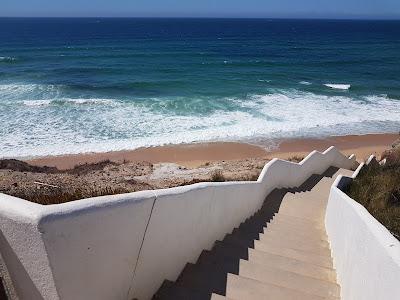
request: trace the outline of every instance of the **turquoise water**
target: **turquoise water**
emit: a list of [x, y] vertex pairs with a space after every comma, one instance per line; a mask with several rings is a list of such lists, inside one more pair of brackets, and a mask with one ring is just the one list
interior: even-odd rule
[[173, 143], [225, 140], [254, 141], [290, 137], [341, 135], [352, 133], [395, 132], [400, 130], [400, 21], [333, 21], [218, 19], [0, 19], [0, 151], [0, 157], [30, 156], [128, 149]]

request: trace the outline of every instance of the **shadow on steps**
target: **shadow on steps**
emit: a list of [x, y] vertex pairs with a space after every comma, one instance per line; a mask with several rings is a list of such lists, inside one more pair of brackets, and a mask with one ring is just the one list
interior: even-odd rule
[[6, 295], [6, 290], [5, 290], [3, 282], [3, 278], [0, 278], [0, 300], [7, 300], [8, 298], [7, 293]]
[[262, 233], [267, 224], [279, 210], [282, 201], [285, 195], [289, 192], [302, 192], [311, 190], [323, 177], [331, 177], [337, 172], [337, 168], [331, 167], [321, 175], [312, 175], [300, 186], [296, 188], [285, 188], [273, 190], [266, 198], [260, 210], [242, 223], [229, 234], [226, 235], [222, 241], [216, 241], [211, 251], [203, 250], [196, 263], [197, 264], [187, 263], [176, 282], [166, 280], [154, 296], [152, 300], [160, 300], [173, 299], [180, 300], [184, 299], [203, 300], [210, 299], [213, 292], [222, 295], [226, 295], [227, 273], [239, 274], [239, 265], [240, 259], [248, 260], [248, 248], [254, 248], [254, 240], [259, 239], [259, 233]]

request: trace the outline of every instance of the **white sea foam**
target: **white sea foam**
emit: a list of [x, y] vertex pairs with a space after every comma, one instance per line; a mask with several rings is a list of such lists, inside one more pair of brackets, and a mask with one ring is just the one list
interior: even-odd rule
[[58, 85], [54, 85], [48, 84], [50, 85], [40, 84], [26, 84], [20, 83], [22, 84], [0, 84], [0, 99], [17, 100], [44, 99], [53, 99], [59, 97], [62, 87], [63, 86]]
[[24, 100], [23, 103], [26, 106], [33, 106], [31, 107], [40, 106], [46, 106], [50, 105], [52, 101], [50, 100]]
[[10, 62], [18, 60], [14, 57], [12, 57], [6, 56], [7, 57], [2, 56], [0, 56], [0, 62], [3, 61]]
[[88, 98], [89, 99], [82, 98], [84, 99], [58, 98], [60, 99], [48, 100], [25, 100], [21, 102], [26, 106], [40, 106], [61, 105], [92, 105], [90, 104], [97, 105], [105, 105], [114, 104], [117, 102], [116, 101], [112, 99], [108, 99]]
[[325, 86], [333, 89], [346, 90], [350, 89], [351, 85], [349, 84], [332, 84], [328, 83], [323, 85], [325, 85]]
[[115, 100], [111, 99], [93, 98], [84, 98], [80, 99], [60, 99], [56, 101], [67, 103], [75, 104], [80, 105], [91, 104], [95, 104], [99, 105], [104, 104], [114, 104], [115, 102]]
[[299, 84], [306, 85], [310, 85], [313, 84], [307, 81], [300, 81]]
[[[13, 118], [8, 117], [10, 107], [0, 108], [0, 118], [4, 129], [0, 134], [1, 145], [0, 156], [18, 156], [49, 155], [86, 152], [96, 152], [129, 149], [149, 146], [218, 140], [236, 140], [253, 139], [258, 137], [273, 138], [296, 136], [359, 133], [365, 133], [377, 131], [394, 131], [400, 127], [400, 101], [381, 95], [373, 95], [356, 99], [349, 96], [328, 96], [294, 90], [277, 90], [271, 94], [253, 95], [245, 98], [221, 99], [214, 99], [213, 102], [228, 103], [227, 107], [215, 105], [215, 110], [208, 113], [198, 113], [194, 110], [181, 112], [178, 108], [186, 108], [186, 102], [181, 99], [176, 103], [171, 99], [156, 99], [152, 102], [122, 101], [110, 101], [119, 105], [109, 105], [108, 100], [106, 105], [78, 105], [83, 109], [75, 110], [73, 101], [50, 110], [32, 109], [23, 105], [17, 106], [13, 109]], [[54, 105], [43, 101], [34, 105]]]
[[21, 103], [25, 106], [35, 107], [39, 107], [55, 105], [109, 105], [117, 103], [114, 99], [92, 98], [77, 98], [65, 97], [63, 93], [63, 85], [29, 84], [2, 84], [0, 87], [0, 98], [2, 102], [11, 104], [16, 103]]

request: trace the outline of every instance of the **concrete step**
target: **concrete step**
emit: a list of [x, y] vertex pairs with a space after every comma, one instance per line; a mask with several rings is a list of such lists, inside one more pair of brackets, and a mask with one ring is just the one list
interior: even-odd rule
[[[232, 234], [236, 234], [239, 233], [244, 235], [253, 240], [258, 239], [258, 235], [260, 232], [260, 230], [254, 231], [256, 230], [247, 230], [243, 228], [242, 229], [236, 228], [232, 231]], [[262, 233], [262, 230], [261, 231]]]
[[330, 256], [323, 256], [316, 254], [312, 252], [304, 251], [287, 247], [278, 246], [276, 245], [266, 244], [260, 243], [259, 245], [256, 241], [255, 246], [255, 250], [266, 252], [272, 254], [279, 255], [299, 260], [317, 265], [322, 267], [333, 268], [332, 260]]
[[[232, 235], [238, 238], [245, 240], [253, 241], [253, 240], [258, 238], [258, 234], [257, 237], [254, 231], [247, 231], [242, 229], [236, 228], [232, 231], [231, 235]], [[251, 234], [252, 233], [254, 234]]]
[[238, 274], [239, 270], [239, 264], [240, 258], [236, 258], [222, 255], [214, 252], [208, 251], [203, 251], [196, 263], [197, 265], [204, 266], [213, 266], [218, 267], [219, 270], [228, 273]]
[[330, 249], [330, 246], [328, 242], [321, 239], [317, 236], [311, 235], [305, 236], [307, 235], [300, 235], [302, 234], [297, 235], [296, 232], [290, 232], [280, 231], [277, 227], [276, 229], [266, 230], [265, 234], [264, 232], [259, 234], [259, 239], [262, 243], [266, 238], [270, 237], [274, 239], [278, 239], [283, 240], [290, 241], [294, 243], [298, 243], [307, 242], [310, 246], [317, 247], [321, 247], [325, 248]]
[[182, 287], [196, 291], [199, 293], [208, 293], [210, 297], [213, 292], [221, 294], [225, 294], [227, 273], [220, 265], [199, 265], [187, 264], [182, 272], [176, 281], [176, 285]]
[[[290, 203], [294, 202], [311, 203], [317, 204], [318, 203], [323, 203], [323, 197], [324, 193], [325, 192], [316, 190], [318, 191], [313, 190], [309, 191], [292, 194], [286, 194], [284, 198], [283, 197], [281, 205], [282, 204]], [[327, 188], [321, 186], [321, 187], [318, 188], [323, 190], [327, 189], [331, 185], [327, 185]]]
[[[289, 228], [286, 226], [271, 226], [269, 227], [264, 229], [263, 235], [264, 234], [269, 234], [267, 233], [277, 234], [281, 236], [285, 236], [292, 237], [292, 236], [304, 239], [309, 239], [313, 241], [319, 242], [323, 241], [324, 242], [329, 246], [330, 245], [325, 234], [309, 232], [310, 231], [300, 231], [299, 228]], [[258, 238], [259, 240], [259, 235]]]
[[355, 172], [352, 170], [344, 169], [340, 168], [342, 169], [339, 169], [337, 173], [334, 175], [336, 175], [335, 178], [339, 175], [341, 174], [346, 176], [350, 176], [348, 177], [353, 176], [351, 175]]
[[234, 233], [236, 234], [229, 234], [224, 237], [223, 242], [225, 242], [233, 244], [244, 247], [250, 248], [254, 248], [254, 239], [249, 239], [242, 236], [238, 233]]
[[234, 258], [243, 259], [248, 259], [248, 248], [246, 247], [241, 247], [233, 244], [225, 243], [220, 241], [216, 241], [211, 251], [217, 254]]
[[[303, 275], [336, 283], [336, 271], [331, 268], [323, 267], [307, 262], [292, 258], [260, 251], [253, 249], [249, 249], [249, 257], [248, 261], [254, 263], [260, 264], [266, 266], [266, 267], [277, 268], [287, 271], [293, 272], [298, 274]], [[229, 273], [235, 273], [234, 271]]]
[[295, 223], [299, 225], [306, 226], [319, 230], [325, 230], [324, 222], [313, 220], [307, 219], [301, 216], [295, 216], [287, 214], [283, 212], [277, 212], [274, 216], [274, 217], [269, 223], [271, 224], [277, 222]]
[[310, 192], [306, 194], [292, 197], [284, 198], [282, 202], [280, 207], [287, 205], [294, 204], [299, 204], [318, 207], [321, 206], [326, 206], [326, 201], [324, 201], [328, 198], [328, 195], [326, 195], [326, 199], [325, 198], [325, 194], [329, 194], [328, 190], [321, 193], [322, 194], [318, 193]]
[[265, 283], [274, 284], [280, 286], [323, 297], [340, 297], [340, 287], [335, 283], [302, 275], [288, 271], [282, 270], [277, 268], [267, 267], [261, 264], [257, 264], [252, 262], [240, 260], [239, 275], [245, 277], [257, 280]]
[[293, 194], [302, 197], [306, 195], [313, 194], [319, 194], [329, 191], [335, 179], [336, 178], [329, 178], [325, 177], [322, 179], [314, 185], [312, 189], [307, 191], [303, 191], [299, 193], [298, 193]]
[[233, 299], [225, 297], [226, 296], [222, 296], [218, 294], [214, 294], [214, 292], [211, 296], [211, 300], [233, 300]]
[[242, 300], [303, 300], [321, 300], [326, 298], [322, 297], [275, 285], [261, 282], [260, 281], [232, 274], [228, 274], [227, 283], [227, 289], [226, 296], [233, 299]]
[[280, 220], [282, 221], [293, 222], [297, 224], [302, 224], [300, 225], [308, 226], [325, 231], [325, 227], [324, 223], [314, 221], [306, 219], [300, 217], [296, 217], [288, 215], [287, 215], [282, 212], [283, 213], [278, 213], [274, 215], [274, 217], [271, 221], [271, 222]]
[[261, 221], [261, 220], [257, 222], [251, 221], [247, 221], [242, 223], [238, 228], [239, 231], [256, 232], [260, 232], [266, 221]]
[[177, 285], [173, 282], [167, 280], [163, 282], [163, 283], [160, 289], [153, 296], [152, 300], [185, 300], [189, 299], [198, 300], [205, 300], [210, 299], [210, 293], [205, 293], [201, 291], [195, 291], [186, 287], [182, 287]]
[[295, 220], [289, 221], [290, 220], [275, 219], [269, 224], [267, 224], [267, 228], [262, 231], [265, 232], [269, 229], [273, 228], [279, 230], [283, 229], [302, 233], [307, 233], [318, 236], [321, 236], [321, 238], [325, 237], [327, 239], [326, 233], [325, 229], [313, 227], [313, 226], [302, 223]]
[[331, 252], [329, 248], [317, 246], [310, 244], [307, 240], [301, 241], [295, 241], [289, 240], [282, 238], [278, 238], [269, 236], [265, 236], [261, 241], [255, 241], [255, 248], [253, 249], [258, 249], [262, 245], [278, 247], [295, 249], [307, 252], [311, 254], [317, 255], [329, 258], [331, 258]]
[[279, 213], [282, 213], [290, 216], [299, 217], [303, 218], [310, 221], [321, 222], [321, 224], [324, 220], [325, 214], [325, 209], [319, 208], [313, 208], [305, 206], [299, 205], [292, 205], [290, 206], [286, 206], [282, 207], [279, 209]]
[[292, 200], [283, 201], [279, 209], [279, 211], [291, 207], [302, 208], [301, 212], [303, 210], [307, 212], [310, 210], [325, 210], [326, 206], [326, 202], [325, 204], [324, 201], [310, 199], [312, 195], [311, 195], [307, 198], [301, 199], [295, 198]]

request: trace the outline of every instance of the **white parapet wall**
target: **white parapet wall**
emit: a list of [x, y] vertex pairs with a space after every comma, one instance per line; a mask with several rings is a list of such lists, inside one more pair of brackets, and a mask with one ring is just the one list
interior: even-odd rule
[[346, 157], [332, 146], [323, 153], [314, 151], [299, 163], [275, 159], [266, 164], [257, 181], [249, 182], [198, 183], [193, 185], [166, 189], [84, 199], [62, 204], [44, 206], [0, 193], [0, 250], [18, 296], [22, 299], [83, 299], [87, 300], [132, 299], [147, 300], [152, 296], [166, 279], [174, 281], [187, 263], [196, 261], [202, 250], [211, 248], [216, 240], [220, 239], [261, 208], [265, 198], [273, 189], [298, 186], [313, 174], [321, 174], [331, 166], [342, 168], [353, 168], [357, 163], [354, 156]]
[[[360, 204], [353, 200], [342, 191], [358, 174], [365, 165], [361, 164], [351, 177], [339, 176], [331, 188], [326, 214], [325, 223], [331, 247], [339, 284], [341, 285], [341, 295], [343, 300], [352, 300], [356, 299], [369, 300], [376, 300], [380, 299], [391, 300], [400, 299], [400, 242]], [[371, 156], [366, 164], [377, 164], [376, 160]]]

